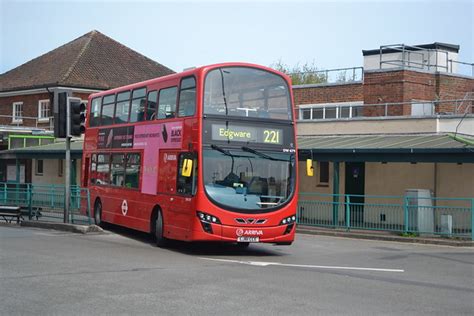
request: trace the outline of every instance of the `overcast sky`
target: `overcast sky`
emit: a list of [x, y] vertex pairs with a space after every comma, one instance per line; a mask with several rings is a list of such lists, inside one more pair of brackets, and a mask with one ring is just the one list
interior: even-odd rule
[[376, 49], [381, 45], [403, 43], [411, 45], [441, 42], [461, 45], [460, 60], [473, 63], [474, 0], [446, 1], [278, 1], [168, 1], [26, 1], [0, 0], [0, 74], [5, 72], [95, 29], [131, 48], [177, 71], [189, 67], [227, 61], [243, 61], [269, 65], [279, 60], [290, 65], [315, 62], [320, 69], [362, 66], [362, 49]]

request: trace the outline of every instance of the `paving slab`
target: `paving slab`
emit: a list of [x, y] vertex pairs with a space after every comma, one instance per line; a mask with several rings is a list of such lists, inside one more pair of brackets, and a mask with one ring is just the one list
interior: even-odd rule
[[103, 229], [96, 225], [81, 225], [65, 223], [53, 222], [42, 221], [34, 220], [26, 220], [21, 222], [20, 226], [31, 227], [42, 228], [47, 229], [51, 229], [70, 232], [85, 234], [90, 233], [102, 233]]
[[379, 231], [369, 231], [353, 230], [349, 231], [338, 229], [325, 228], [312, 226], [298, 225], [296, 232], [300, 234], [320, 235], [362, 239], [375, 240], [390, 241], [412, 243], [430, 244], [451, 246], [464, 247], [474, 247], [474, 241], [468, 240], [452, 239], [440, 237], [407, 237], [394, 234], [389, 232]]

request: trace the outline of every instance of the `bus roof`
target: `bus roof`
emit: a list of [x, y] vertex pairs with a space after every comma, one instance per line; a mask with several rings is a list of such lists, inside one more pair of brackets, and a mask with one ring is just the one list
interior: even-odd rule
[[226, 63], [221, 63], [202, 66], [195, 68], [189, 69], [182, 72], [168, 75], [147, 80], [111, 89], [95, 93], [90, 95], [90, 98], [93, 98], [115, 93], [126, 90], [130, 90], [138, 88], [149, 85], [154, 83], [188, 76], [202, 73], [211, 69], [225, 67], [248, 67], [261, 69], [270, 72], [281, 75], [289, 82], [291, 82], [289, 77], [287, 75], [276, 70], [265, 66], [250, 63], [238, 62], [224, 62]]

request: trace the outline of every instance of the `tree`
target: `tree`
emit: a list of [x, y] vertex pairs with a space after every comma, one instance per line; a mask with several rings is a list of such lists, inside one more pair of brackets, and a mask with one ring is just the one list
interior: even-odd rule
[[323, 72], [319, 71], [314, 62], [308, 63], [307, 61], [304, 65], [297, 64], [291, 68], [280, 60], [270, 65], [270, 67], [276, 70], [284, 73], [288, 75], [292, 80], [292, 84], [295, 85], [310, 84], [327, 83], [328, 79]]

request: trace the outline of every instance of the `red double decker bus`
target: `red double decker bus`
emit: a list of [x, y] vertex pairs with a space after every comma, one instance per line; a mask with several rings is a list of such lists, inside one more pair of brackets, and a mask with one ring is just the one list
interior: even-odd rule
[[90, 190], [93, 213], [97, 225], [106, 222], [150, 233], [155, 236], [158, 245], [162, 245], [169, 239], [188, 241], [219, 241], [237, 243], [245, 247], [251, 242], [290, 244], [294, 241], [297, 200], [297, 156], [291, 86], [288, 76], [268, 68], [244, 63], [226, 63], [202, 67], [90, 95], [83, 155], [82, 184]]

